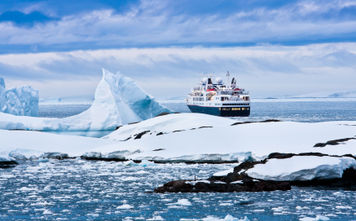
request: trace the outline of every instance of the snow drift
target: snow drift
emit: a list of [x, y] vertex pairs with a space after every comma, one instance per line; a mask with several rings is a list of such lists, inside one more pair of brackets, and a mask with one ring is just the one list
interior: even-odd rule
[[0, 78], [0, 111], [6, 113], [12, 114], [14, 115], [37, 116], [39, 107], [38, 105], [39, 99], [39, 95], [38, 91], [33, 89], [29, 86], [19, 87], [21, 88], [15, 88], [8, 90], [5, 89], [5, 82], [3, 78]]
[[120, 74], [115, 74], [103, 69], [103, 76], [96, 89], [94, 101], [89, 109], [77, 115], [65, 118], [58, 119], [54, 118], [40, 118], [17, 116], [13, 116], [8, 114], [0, 113], [0, 129], [13, 129], [48, 131], [89, 131], [112, 130], [121, 125], [133, 122], [144, 120], [155, 116], [164, 112], [170, 112], [170, 110], [161, 105], [152, 97], [146, 93], [131, 79]]

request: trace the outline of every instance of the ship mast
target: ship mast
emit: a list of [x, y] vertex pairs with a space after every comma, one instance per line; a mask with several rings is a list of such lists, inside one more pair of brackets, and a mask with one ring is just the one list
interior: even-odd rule
[[229, 83], [231, 81], [229, 80], [230, 74], [228, 70], [226, 74], [227, 79], [227, 83]]

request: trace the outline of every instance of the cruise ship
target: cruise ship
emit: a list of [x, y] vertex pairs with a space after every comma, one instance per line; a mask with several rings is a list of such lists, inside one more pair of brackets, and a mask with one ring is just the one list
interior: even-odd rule
[[249, 93], [242, 88], [238, 87], [237, 82], [235, 77], [232, 78], [230, 83], [228, 72], [227, 77], [227, 81], [231, 85], [226, 85], [221, 78], [217, 78], [213, 80], [212, 77], [203, 78], [200, 83], [199, 87], [194, 87], [187, 97], [186, 100], [187, 105], [192, 112], [203, 113], [214, 115], [223, 116], [250, 116], [250, 98]]

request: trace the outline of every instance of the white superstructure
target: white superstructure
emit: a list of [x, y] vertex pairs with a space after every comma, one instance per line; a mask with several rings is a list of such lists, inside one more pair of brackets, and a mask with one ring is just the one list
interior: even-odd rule
[[248, 116], [250, 113], [250, 97], [248, 93], [243, 89], [238, 87], [237, 83], [235, 78], [232, 78], [230, 85], [226, 85], [221, 78], [216, 78], [213, 82], [212, 77], [202, 79], [199, 86], [194, 88], [189, 94], [186, 100], [188, 106], [192, 112], [196, 112], [205, 113], [224, 116]]

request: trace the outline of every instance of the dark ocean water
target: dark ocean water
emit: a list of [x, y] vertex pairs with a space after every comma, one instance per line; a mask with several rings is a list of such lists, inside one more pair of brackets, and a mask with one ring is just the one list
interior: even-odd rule
[[[356, 220], [356, 191], [335, 190], [318, 190], [310, 188], [294, 188], [290, 191], [282, 191], [255, 193], [242, 193], [156, 194], [150, 192], [155, 188], [171, 180], [182, 179], [207, 178], [217, 171], [225, 170], [234, 166], [230, 164], [218, 165], [155, 164], [151, 163], [145, 163], [138, 164], [131, 162], [122, 163], [114, 162], [91, 162], [75, 159], [60, 161], [55, 160], [28, 162], [9, 169], [0, 169], [0, 220], [304, 220]], [[276, 119], [309, 122], [344, 120], [356, 120], [356, 101], [300, 101], [286, 102], [252, 102], [251, 107], [251, 116], [247, 118], [237, 118], [237, 120], [253, 120]], [[64, 117], [80, 113], [90, 105], [40, 105], [40, 115], [46, 117]], [[165, 103], [169, 108], [179, 112], [189, 112], [184, 103]]]
[[283, 191], [252, 193], [200, 193], [156, 194], [150, 192], [156, 187], [171, 180], [180, 179], [207, 178], [216, 171], [224, 170], [235, 165], [228, 164], [222, 165], [202, 165], [135, 163], [131, 162], [122, 163], [116, 162], [91, 162], [79, 160], [67, 160], [61, 161], [52, 160], [45, 162], [35, 162], [23, 164], [11, 169], [0, 170], [0, 220], [7, 220], [166, 220], [317, 220], [349, 220], [356, 219], [356, 191], [303, 189], [295, 188], [290, 191]]

